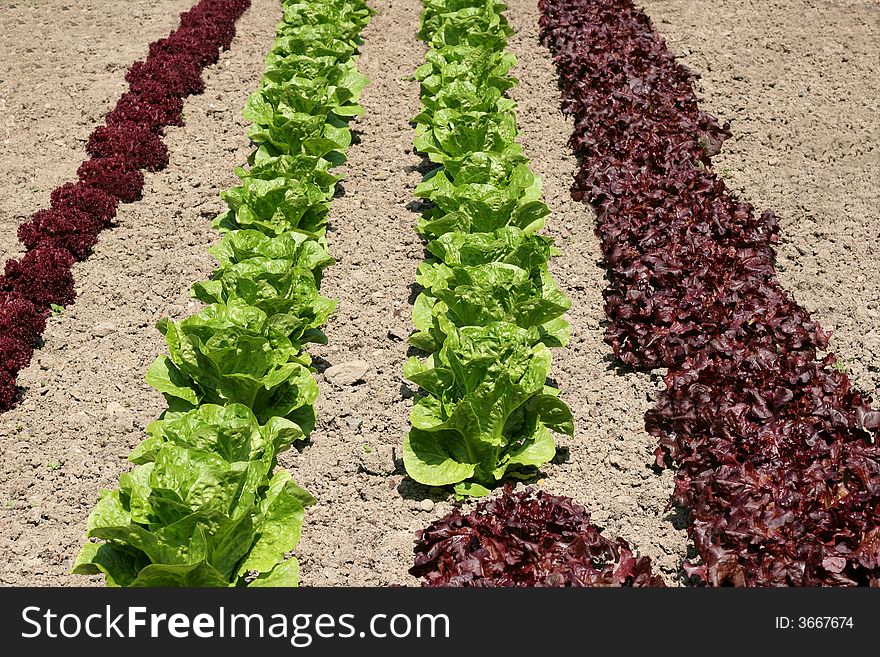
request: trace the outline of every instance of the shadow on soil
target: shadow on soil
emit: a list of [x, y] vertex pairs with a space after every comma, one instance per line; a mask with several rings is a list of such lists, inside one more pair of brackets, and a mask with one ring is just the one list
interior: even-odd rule
[[328, 361], [322, 357], [317, 355], [312, 355], [312, 365], [318, 373], [323, 374], [332, 364]]

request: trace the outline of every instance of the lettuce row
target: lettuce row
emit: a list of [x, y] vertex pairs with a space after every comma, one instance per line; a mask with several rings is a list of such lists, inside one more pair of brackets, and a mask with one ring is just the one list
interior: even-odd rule
[[88, 536], [101, 541], [86, 543], [76, 561], [75, 574], [105, 574], [108, 586], [297, 586], [298, 560], [285, 557], [297, 544], [306, 508], [316, 500], [276, 464], [278, 455], [313, 430], [318, 390], [306, 345], [327, 340], [321, 330], [336, 302], [319, 294], [322, 271], [332, 263], [325, 239], [327, 216], [339, 177], [330, 171], [344, 160], [351, 138], [348, 119], [363, 113], [357, 101], [368, 80], [357, 71], [355, 52], [371, 13], [363, 0], [282, 0], [284, 11], [259, 89], [247, 100], [244, 115], [252, 124], [248, 134], [255, 147], [245, 168], [236, 169], [241, 184], [221, 194], [228, 207], [214, 223], [224, 236], [211, 251], [220, 264], [209, 280], [194, 283], [191, 296], [207, 304], [198, 314], [178, 322], [162, 319], [157, 326], [166, 339], [169, 355], [157, 358], [148, 370], [147, 381], [167, 398], [168, 410], [147, 428], [147, 437], [129, 456], [137, 467], [120, 477], [118, 490], [105, 490], [87, 522]]
[[416, 281], [423, 289], [414, 303], [412, 345], [430, 355], [425, 359], [409, 358], [403, 374], [427, 393], [416, 402], [403, 452], [407, 473], [419, 483], [438, 486], [453, 485], [458, 495], [483, 495], [506, 477], [525, 477], [555, 456], [555, 446], [551, 431], [573, 434], [572, 413], [546, 382], [551, 363], [550, 348], [567, 344], [570, 326], [563, 316], [571, 304], [551, 277], [546, 263], [556, 252], [551, 239], [537, 234], [550, 211], [541, 199], [541, 182], [532, 172], [517, 140], [515, 102], [504, 95], [517, 81], [508, 73], [517, 61], [506, 49], [511, 30], [502, 12], [507, 6], [495, 0], [426, 0], [419, 35], [429, 46], [425, 63], [415, 71], [421, 86], [422, 112], [415, 117], [416, 133], [413, 146], [437, 165], [416, 188], [415, 195], [431, 202], [416, 228], [427, 242], [428, 259], [418, 267]]

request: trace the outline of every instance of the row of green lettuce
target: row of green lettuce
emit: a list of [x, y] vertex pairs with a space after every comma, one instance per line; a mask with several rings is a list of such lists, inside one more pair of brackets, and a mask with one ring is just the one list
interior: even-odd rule
[[416, 70], [424, 110], [416, 118], [415, 148], [437, 165], [416, 189], [416, 195], [431, 202], [416, 228], [426, 242], [429, 255], [417, 270], [417, 282], [423, 289], [415, 303], [412, 319], [417, 330], [409, 343], [430, 355], [425, 359], [410, 357], [404, 368], [404, 375], [427, 393], [416, 402], [403, 452], [407, 473], [418, 482], [434, 486], [453, 486], [458, 496], [481, 496], [507, 478], [525, 478], [556, 455], [552, 431], [573, 434], [572, 412], [546, 382], [551, 365], [550, 348], [566, 345], [570, 327], [563, 316], [571, 304], [548, 273], [548, 260], [556, 253], [551, 239], [537, 234], [550, 211], [541, 199], [540, 180], [532, 173], [517, 141], [516, 103], [504, 95], [517, 81], [508, 73], [517, 61], [506, 49], [511, 30], [503, 14], [507, 6], [495, 0], [425, 0], [419, 35], [429, 46], [425, 63]]
[[166, 339], [169, 355], [160, 357], [148, 368], [147, 381], [165, 396], [169, 408], [147, 428], [147, 437], [130, 455], [137, 467], [120, 477], [118, 490], [104, 490], [87, 523], [88, 536], [99, 541], [86, 543], [76, 561], [75, 574], [104, 574], [109, 586], [295, 586], [298, 582], [298, 562], [288, 555], [298, 542], [306, 507], [316, 501], [276, 464], [279, 454], [311, 432], [315, 422], [314, 404], [318, 390], [306, 344], [327, 342], [320, 329], [336, 304], [318, 293], [323, 269], [334, 263], [327, 250], [324, 228], [338, 178], [330, 170], [343, 161], [352, 137], [347, 122], [362, 111], [357, 101], [368, 80], [357, 71], [355, 52], [371, 13], [363, 0], [281, 0], [284, 11], [259, 89], [246, 101], [245, 116], [252, 124], [248, 134], [255, 147], [246, 167], [236, 171], [242, 183], [221, 195], [229, 207], [214, 223], [224, 237], [211, 251], [220, 264], [209, 280], [193, 284], [192, 295], [207, 304], [199, 313], [176, 323], [163, 318], [158, 327]]

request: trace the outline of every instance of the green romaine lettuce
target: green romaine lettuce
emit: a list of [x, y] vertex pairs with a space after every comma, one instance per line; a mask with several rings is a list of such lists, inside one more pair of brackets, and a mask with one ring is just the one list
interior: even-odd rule
[[526, 476], [551, 459], [555, 452], [551, 431], [572, 433], [571, 411], [546, 384], [551, 361], [548, 347], [566, 345], [570, 326], [563, 316], [571, 304], [549, 274], [548, 259], [557, 253], [550, 239], [537, 235], [550, 211], [541, 199], [541, 182], [531, 171], [516, 138], [515, 102], [503, 95], [517, 81], [508, 73], [517, 60], [505, 50], [511, 30], [502, 13], [506, 5], [495, 0], [426, 0], [419, 33], [429, 46], [426, 61], [414, 74], [420, 82], [423, 111], [415, 117], [416, 133], [413, 146], [438, 166], [426, 175], [414, 194], [432, 203], [416, 226], [432, 256], [418, 268], [416, 280], [423, 289], [414, 301], [412, 345], [430, 354], [426, 361], [410, 358], [404, 369], [405, 376], [426, 391], [413, 408], [410, 432], [404, 443], [404, 463], [411, 478], [428, 485], [453, 485], [458, 495], [482, 495], [506, 477]]
[[219, 303], [208, 306], [196, 315], [176, 323], [162, 318], [157, 326], [165, 336], [171, 355], [158, 357], [147, 371], [147, 382], [165, 395], [174, 411], [186, 410], [199, 404], [209, 403], [224, 404], [238, 403], [249, 407], [262, 423], [274, 416], [288, 417], [297, 422], [307, 433], [314, 427], [314, 412], [312, 406], [318, 394], [317, 385], [308, 368], [309, 360], [288, 337], [303, 321], [291, 315], [276, 315], [269, 317], [261, 310], [236, 299], [226, 304]]
[[468, 481], [487, 488], [494, 487], [505, 476], [517, 476], [552, 459], [556, 450], [549, 430], [572, 433], [572, 418], [567, 408], [545, 384], [551, 360], [548, 348], [540, 343], [534, 345], [528, 331], [507, 323], [500, 322], [484, 326], [448, 327], [448, 335], [441, 349], [425, 362], [412, 357], [404, 367], [404, 376], [430, 393], [417, 401], [411, 415], [412, 428], [404, 443], [404, 461], [408, 474], [422, 484], [443, 486]]

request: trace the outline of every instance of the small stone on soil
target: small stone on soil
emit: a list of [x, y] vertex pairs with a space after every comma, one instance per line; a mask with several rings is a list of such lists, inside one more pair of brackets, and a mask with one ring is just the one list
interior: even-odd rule
[[362, 380], [366, 374], [371, 368], [370, 364], [362, 360], [355, 360], [331, 366], [324, 373], [324, 378], [336, 386], [350, 386]]
[[92, 330], [93, 335], [97, 337], [104, 337], [116, 332], [118, 330], [114, 324], [107, 322], [103, 322], [94, 326]]
[[126, 409], [122, 405], [114, 401], [110, 401], [106, 406], [106, 412], [111, 415], [122, 414], [126, 412]]

